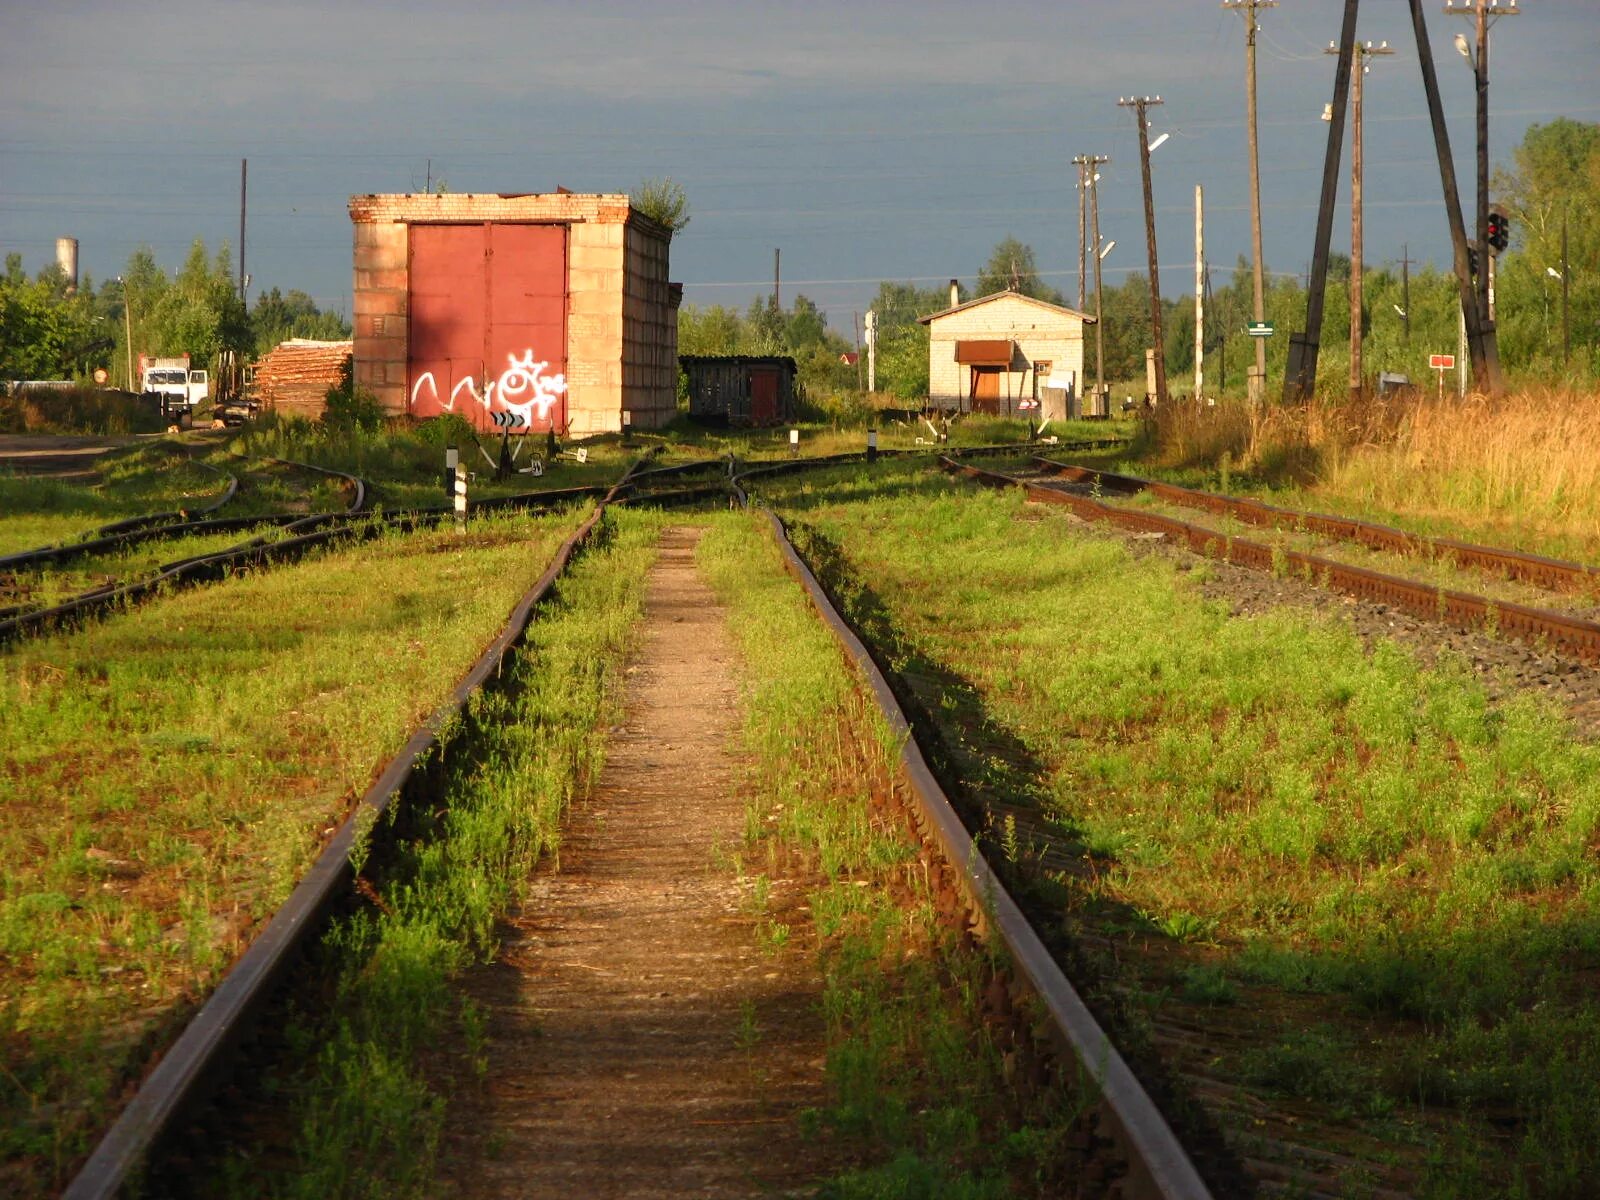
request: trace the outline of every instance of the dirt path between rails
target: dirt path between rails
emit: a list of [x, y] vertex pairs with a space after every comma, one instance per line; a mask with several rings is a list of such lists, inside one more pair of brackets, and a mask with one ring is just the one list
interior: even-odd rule
[[[564, 832], [558, 872], [542, 869], [525, 909], [507, 923], [500, 961], [473, 974], [467, 988], [487, 1015], [488, 1077], [478, 1094], [454, 1103], [445, 1150], [451, 1190], [470, 1197], [726, 1197], [797, 1195], [830, 1169], [827, 1146], [800, 1136], [798, 1113], [824, 1102], [820, 983], [802, 918], [790, 922], [797, 936], [776, 953], [761, 947], [748, 882], [739, 882], [733, 860], [743, 845], [744, 816], [732, 746], [741, 726], [734, 653], [722, 609], [696, 571], [693, 555], [699, 529], [666, 529], [648, 587], [641, 649], [629, 669], [623, 723], [611, 736], [605, 767], [592, 795], [576, 804]], [[779, 918], [804, 895], [795, 881], [775, 880], [769, 911]]]

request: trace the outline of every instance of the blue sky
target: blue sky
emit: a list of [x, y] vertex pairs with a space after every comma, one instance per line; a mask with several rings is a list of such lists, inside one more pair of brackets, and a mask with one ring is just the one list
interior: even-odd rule
[[[987, 3], [558, 2], [491, 3], [113, 3], [0, 0], [0, 252], [21, 252], [30, 271], [51, 261], [56, 236], [79, 237], [82, 268], [99, 278], [115, 273], [142, 242], [172, 269], [195, 237], [237, 243], [239, 158], [250, 159], [248, 258], [252, 289], [301, 287], [326, 306], [349, 312], [351, 234], [344, 203], [352, 193], [421, 190], [430, 171], [453, 191], [630, 190], [644, 177], [671, 176], [687, 189], [693, 222], [673, 243], [673, 273], [691, 302], [744, 304], [770, 287], [774, 246], [782, 248], [785, 302], [803, 291], [847, 331], [881, 279], [972, 280], [996, 241], [1011, 233], [1031, 245], [1048, 280], [1076, 299], [1077, 205], [1073, 154], [1110, 154], [1100, 187], [1108, 284], [1145, 265], [1135, 123], [1119, 96], [1161, 94], [1152, 132], [1173, 134], [1153, 158], [1164, 295], [1192, 287], [1194, 185], [1205, 187], [1208, 261], [1227, 269], [1248, 246], [1242, 19], [1213, 0], [998, 0]], [[1263, 13], [1259, 71], [1266, 260], [1272, 270], [1298, 274], [1310, 256], [1334, 61], [1322, 51], [1338, 33], [1343, 0], [1288, 0]], [[1406, 3], [1366, 0], [1358, 35], [1397, 48], [1366, 77], [1366, 260], [1448, 260], [1442, 204]], [[1600, 122], [1600, 0], [1527, 0], [1495, 29], [1492, 61], [1492, 153], [1499, 164], [1529, 124], [1564, 116]], [[1431, 0], [1426, 10], [1464, 196], [1472, 195], [1472, 78], [1451, 40], [1470, 25]], [[1333, 248], [1348, 250], [1348, 181], [1342, 179]]]

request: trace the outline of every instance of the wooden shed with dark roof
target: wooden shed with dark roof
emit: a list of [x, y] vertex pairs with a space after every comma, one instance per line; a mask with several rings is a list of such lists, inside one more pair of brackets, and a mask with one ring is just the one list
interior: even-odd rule
[[690, 416], [698, 419], [721, 420], [733, 425], [768, 425], [792, 420], [795, 414], [795, 384], [797, 365], [793, 358], [786, 356], [686, 356], [678, 358], [687, 378]]

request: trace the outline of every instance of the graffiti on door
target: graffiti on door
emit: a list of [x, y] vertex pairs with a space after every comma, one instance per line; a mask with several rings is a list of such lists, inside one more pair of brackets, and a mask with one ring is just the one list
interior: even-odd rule
[[463, 376], [451, 389], [448, 399], [441, 402], [433, 372], [425, 371], [415, 379], [411, 395], [412, 412], [423, 411], [418, 403], [430, 401], [441, 412], [455, 412], [457, 403], [467, 398], [482, 409], [484, 414], [492, 412], [497, 404], [503, 410], [520, 413], [529, 428], [549, 422], [551, 411], [568, 389], [564, 373], [545, 374], [549, 361], [535, 361], [534, 351], [530, 349], [519, 355], [507, 354], [508, 366], [497, 378], [486, 381], [481, 395], [473, 376]]

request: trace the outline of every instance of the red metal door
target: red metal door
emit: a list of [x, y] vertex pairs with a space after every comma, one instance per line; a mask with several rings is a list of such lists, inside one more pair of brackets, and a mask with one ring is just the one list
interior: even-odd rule
[[482, 429], [492, 428], [491, 413], [510, 409], [526, 417], [523, 432], [564, 429], [568, 420], [565, 394], [566, 296], [566, 230], [563, 225], [413, 225], [410, 232], [410, 341], [408, 375], [412, 413], [420, 418], [455, 411]]
[[485, 234], [483, 225], [413, 225], [410, 230], [408, 393], [412, 415], [426, 418], [453, 410], [475, 420], [484, 364], [484, 344], [487, 313], [481, 301], [485, 287]]
[[778, 374], [776, 370], [766, 369], [752, 369], [750, 373], [750, 411], [752, 423], [758, 425], [773, 424], [778, 418]]

